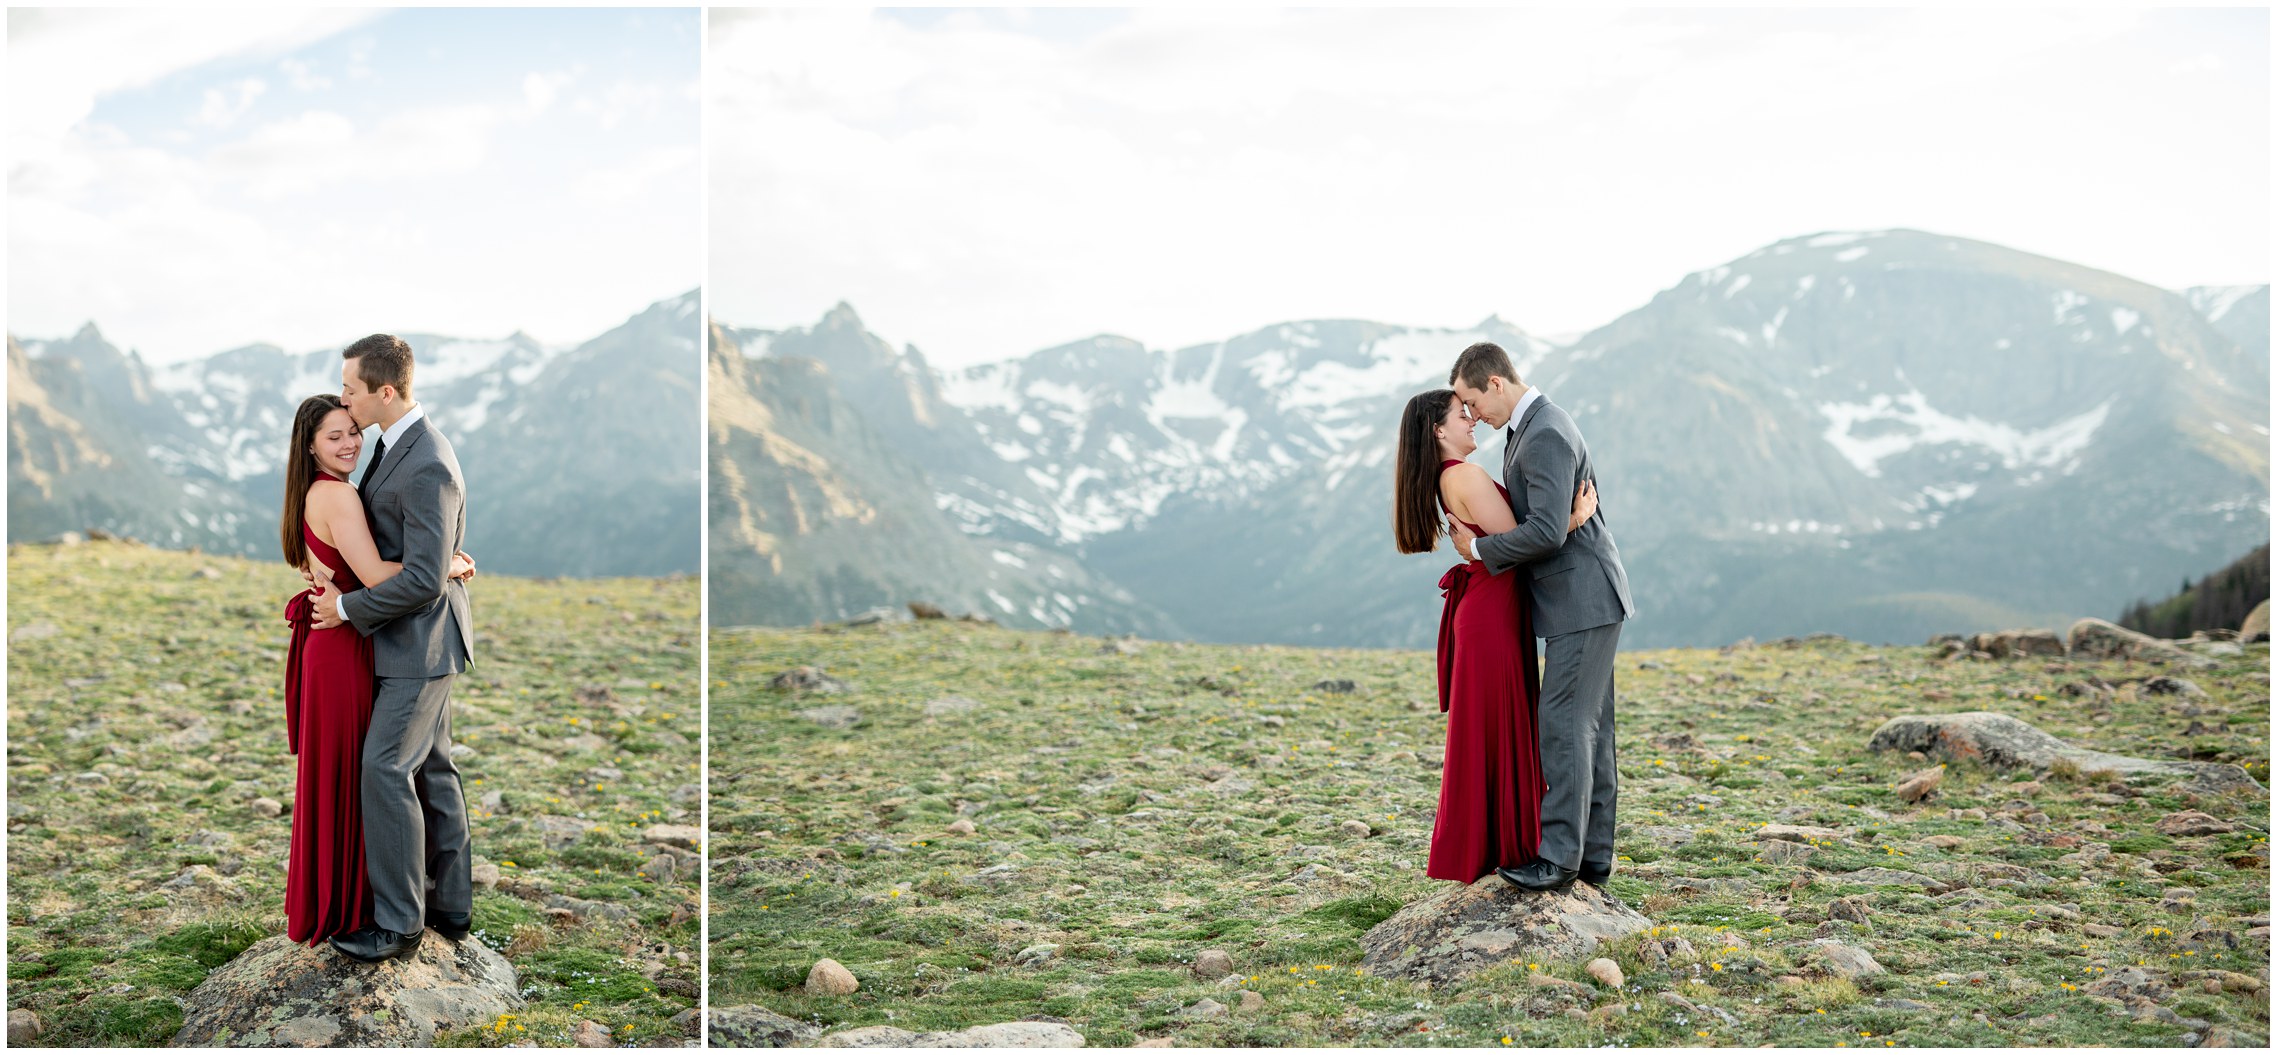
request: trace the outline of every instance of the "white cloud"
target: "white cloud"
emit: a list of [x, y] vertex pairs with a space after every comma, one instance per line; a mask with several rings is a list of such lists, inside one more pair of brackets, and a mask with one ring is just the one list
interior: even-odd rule
[[[9, 331], [25, 337], [68, 333], [91, 318], [116, 342], [164, 363], [261, 340], [295, 348], [320, 347], [380, 328], [486, 337], [522, 328], [550, 341], [589, 338], [647, 304], [700, 283], [700, 211], [692, 179], [695, 112], [669, 75], [652, 121], [603, 132], [564, 107], [578, 63], [551, 72], [552, 51], [509, 58], [535, 62], [540, 84], [467, 72], [468, 90], [415, 106], [400, 105], [386, 75], [356, 76], [387, 52], [390, 27], [355, 29], [356, 18], [201, 14], [230, 30], [160, 12], [80, 12], [56, 20], [10, 11]], [[214, 106], [171, 107], [175, 127], [148, 124], [169, 96], [143, 89], [174, 73], [189, 100], [214, 90]], [[624, 42], [612, 40], [586, 54], [612, 77]], [[348, 61], [312, 61], [295, 50], [321, 43]], [[688, 130], [676, 162], [659, 150], [679, 127]], [[249, 58], [273, 79], [234, 73]], [[50, 73], [70, 106], [42, 93]], [[275, 91], [247, 89], [245, 80], [261, 80]]]
[[305, 61], [287, 58], [279, 63], [279, 69], [288, 77], [288, 82], [295, 91], [304, 92], [320, 91], [331, 87], [333, 83], [330, 79], [314, 72], [314, 67]]
[[568, 72], [542, 73], [534, 71], [525, 75], [523, 82], [523, 95], [526, 104], [533, 113], [544, 111], [558, 98], [560, 91], [574, 80], [574, 75]]
[[924, 29], [887, 15], [831, 10], [768, 10], [712, 20], [707, 63], [713, 306], [723, 319], [751, 325], [808, 324], [845, 298], [874, 326], [950, 365], [1012, 355], [1105, 330], [1172, 347], [1293, 318], [1358, 316], [1408, 324], [1466, 325], [1492, 312], [1542, 332], [1576, 331], [1608, 322], [1682, 276], [1784, 237], [1816, 230], [1914, 226], [1996, 241], [2176, 285], [2229, 273], [2250, 282], [2266, 267], [2266, 246], [2221, 233], [2266, 225], [2266, 65], [2184, 84], [2157, 75], [2143, 12], [2046, 11], [1145, 10], [1072, 34], [987, 11], [934, 16]]
[[213, 87], [205, 90], [200, 110], [197, 116], [200, 123], [216, 128], [225, 128], [233, 124], [248, 111], [267, 87], [265, 82], [257, 78], [245, 78], [225, 87]]

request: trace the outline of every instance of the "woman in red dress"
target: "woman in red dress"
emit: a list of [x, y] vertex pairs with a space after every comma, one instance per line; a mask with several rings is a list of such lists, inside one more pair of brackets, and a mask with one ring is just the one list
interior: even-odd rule
[[[1440, 707], [1448, 716], [1441, 789], [1425, 875], [1467, 884], [1534, 858], [1540, 835], [1540, 808], [1544, 787], [1537, 745], [1536, 708], [1540, 679], [1528, 594], [1516, 569], [1496, 576], [1476, 561], [1452, 566], [1440, 582], [1444, 597], [1437, 652]], [[1466, 410], [1450, 389], [1422, 392], [1407, 403], [1399, 430], [1394, 502], [1396, 540], [1401, 553], [1431, 552], [1443, 530], [1442, 511], [1482, 537], [1517, 527], [1506, 490], [1483, 469], [1464, 460], [1477, 448]], [[1594, 492], [1577, 493], [1571, 523], [1578, 525], [1595, 510]]]
[[[350, 624], [322, 630], [311, 629], [311, 592], [304, 591], [289, 602], [285, 614], [292, 627], [285, 686], [288, 744], [298, 761], [285, 900], [289, 939], [314, 945], [333, 935], [352, 932], [370, 924], [371, 899], [366, 879], [360, 805], [360, 760], [374, 692], [372, 645]], [[319, 564], [342, 592], [383, 581], [401, 570], [401, 563], [380, 561], [356, 488], [346, 482], [360, 455], [362, 435], [336, 395], [309, 396], [296, 411], [288, 457], [281, 535], [286, 561], [304, 572]], [[462, 554], [454, 557], [450, 574], [457, 579], [472, 574], [472, 564]]]

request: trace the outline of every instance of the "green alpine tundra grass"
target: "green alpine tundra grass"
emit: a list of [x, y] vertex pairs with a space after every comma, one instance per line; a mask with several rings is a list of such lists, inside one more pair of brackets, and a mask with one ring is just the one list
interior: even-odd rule
[[[286, 565], [98, 541], [10, 546], [8, 561], [8, 1006], [40, 1017], [40, 1045], [164, 1045], [182, 1024], [180, 999], [249, 944], [284, 931], [283, 891], [297, 760], [288, 753], [282, 699], [286, 599], [303, 585]], [[633, 1044], [686, 1035], [673, 1017], [697, 1005], [698, 885], [692, 869], [651, 865], [654, 826], [696, 826], [700, 802], [697, 585], [693, 579], [530, 580], [481, 573], [470, 586], [477, 624], [475, 664], [453, 686], [454, 726], [476, 857], [475, 935], [514, 963], [530, 1006], [516, 1016], [438, 1037], [444, 1045], [569, 1044], [572, 1029], [588, 1018]]]
[[[1573, 962], [1511, 962], [1436, 991], [1366, 971], [1358, 938], [1377, 922], [1446, 886], [1424, 876], [1444, 732], [1429, 653], [1145, 643], [924, 620], [862, 627], [715, 630], [712, 646], [711, 1005], [756, 1005], [828, 1030], [878, 1023], [923, 1032], [1049, 1015], [1103, 1047], [1164, 1038], [1180, 1046], [1808, 1045], [1812, 1046], [2261, 1044], [2268, 1034], [2268, 799], [2256, 789], [2202, 794], [2167, 776], [2129, 781], [2095, 770], [2005, 771], [1954, 761], [1925, 800], [1906, 802], [1897, 785], [1937, 762], [1866, 749], [1875, 728], [1897, 714], [1998, 710], [2079, 745], [2133, 756], [2229, 761], [2268, 781], [2269, 646], [2207, 646], [2213, 669], [2176, 671], [2119, 662], [1945, 659], [1941, 649], [1821, 640], [1623, 654], [1619, 667], [1620, 862], [1609, 889], [1657, 926], [1607, 948], [1627, 978], [1612, 992]], [[859, 980], [852, 995], [806, 994], [808, 970], [829, 957]], [[1867, 951], [1881, 972], [1832, 971], [1814, 939]], [[1204, 950], [1229, 953], [1234, 974], [1216, 982], [1193, 970]], [[2163, 673], [2188, 678], [2204, 695], [2150, 693], [2143, 680]], [[1798, 843], [1755, 835], [1767, 823], [1834, 830]]]

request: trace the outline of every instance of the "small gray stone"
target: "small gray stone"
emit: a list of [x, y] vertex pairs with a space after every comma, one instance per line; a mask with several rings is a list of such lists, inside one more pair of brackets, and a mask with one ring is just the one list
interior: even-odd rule
[[1218, 979], [1230, 976], [1235, 968], [1230, 954], [1221, 949], [1208, 949], [1197, 955], [1194, 966], [1195, 975], [1205, 979]]
[[29, 1047], [37, 1043], [43, 1027], [38, 1015], [32, 1010], [25, 1008], [9, 1009], [7, 1021], [7, 1046], [14, 1048]]

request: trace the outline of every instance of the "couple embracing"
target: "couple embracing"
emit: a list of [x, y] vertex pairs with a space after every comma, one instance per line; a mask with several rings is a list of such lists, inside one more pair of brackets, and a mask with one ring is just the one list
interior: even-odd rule
[[[1462, 351], [1450, 375], [1451, 388], [1422, 392], [1407, 402], [1400, 427], [1394, 498], [1395, 539], [1401, 553], [1430, 552], [1444, 529], [1466, 562], [1447, 571], [1438, 645], [1439, 702], [1448, 719], [1441, 791], [1426, 871], [1431, 878], [1470, 883], [1491, 873], [1527, 890], [1556, 890], [1579, 880], [1601, 886], [1613, 871], [1615, 822], [1614, 659], [1622, 622], [1635, 613], [1624, 568], [1597, 506], [1594, 470], [1580, 432], [1569, 414], [1520, 380], [1503, 348], [1483, 341]], [[1465, 459], [1478, 447], [1472, 431], [1479, 422], [1506, 431], [1501, 483]], [[1537, 659], [1536, 637], [1547, 646]]]
[[[451, 759], [449, 689], [471, 660], [472, 629], [465, 581], [474, 575], [474, 563], [461, 549], [465, 530], [463, 481], [453, 447], [412, 399], [413, 354], [408, 342], [377, 333], [344, 349], [341, 395], [311, 395], [297, 408], [288, 449], [281, 535], [285, 559], [311, 584], [286, 607], [292, 634], [286, 669], [287, 741], [298, 762], [285, 902], [288, 938], [312, 945], [324, 939], [343, 955], [366, 963], [409, 956], [429, 927], [455, 942], [471, 932], [472, 889], [467, 816], [458, 772]], [[381, 438], [357, 483], [348, 483], [362, 452], [364, 428], [378, 426]]]

